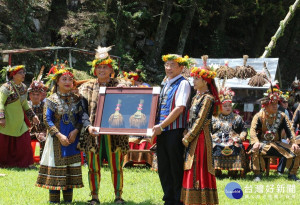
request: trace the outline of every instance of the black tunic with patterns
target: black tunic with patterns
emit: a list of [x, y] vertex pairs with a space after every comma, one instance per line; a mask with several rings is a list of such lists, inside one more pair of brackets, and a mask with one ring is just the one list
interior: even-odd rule
[[246, 160], [245, 151], [243, 146], [242, 141], [246, 139], [247, 135], [247, 130], [243, 121], [240, 115], [232, 113], [226, 116], [221, 114], [217, 117], [213, 117], [212, 121], [213, 127], [212, 131], [213, 139], [213, 151], [214, 163], [215, 169], [224, 170], [222, 169], [229, 170], [245, 170], [247, 164]]

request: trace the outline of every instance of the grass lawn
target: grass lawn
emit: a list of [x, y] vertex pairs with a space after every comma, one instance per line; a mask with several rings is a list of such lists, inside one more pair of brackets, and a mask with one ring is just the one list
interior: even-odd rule
[[[296, 183], [292, 181], [287, 180], [287, 175], [278, 176], [271, 171], [269, 178], [263, 178], [262, 182], [256, 183], [252, 182], [253, 177], [252, 173], [248, 173], [245, 179], [232, 179], [224, 177], [217, 179], [218, 194], [220, 204], [236, 204], [240, 205], [247, 204], [269, 204], [273, 205], [278, 204], [299, 205], [300, 183]], [[34, 186], [38, 172], [37, 170], [17, 169], [0, 169], [0, 174], [6, 174], [6, 176], [0, 178], [0, 204], [8, 205], [13, 204], [26, 204], [30, 205], [35, 204], [48, 204], [48, 190], [40, 188]], [[146, 168], [140, 167], [134, 168], [124, 168], [124, 190], [123, 197], [127, 202], [128, 205], [137, 204], [163, 204], [162, 199], [163, 194], [158, 175], [157, 173]], [[102, 178], [100, 193], [100, 198], [101, 204], [113, 204], [114, 194], [110, 175], [110, 171], [107, 167], [103, 167], [101, 172]], [[73, 204], [86, 204], [86, 201], [90, 199], [87, 177], [88, 168], [83, 167], [83, 178], [85, 187], [78, 189], [74, 189]], [[244, 194], [241, 199], [229, 199], [224, 192], [225, 186], [230, 182], [237, 182], [242, 188]]]

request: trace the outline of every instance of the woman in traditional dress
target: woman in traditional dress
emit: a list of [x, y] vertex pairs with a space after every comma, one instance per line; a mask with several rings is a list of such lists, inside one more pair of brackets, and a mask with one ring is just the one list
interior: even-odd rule
[[79, 137], [79, 130], [81, 129], [82, 125], [81, 121], [82, 109], [79, 97], [72, 93], [71, 91], [73, 87], [74, 79], [70, 68], [65, 68], [49, 76], [55, 83], [52, 94], [46, 99], [46, 103], [44, 109], [44, 122], [47, 128], [47, 137], [41, 161], [40, 162], [40, 168], [36, 186], [49, 189], [49, 199], [50, 203], [60, 203], [60, 189], [63, 193], [64, 202], [72, 202], [73, 188], [83, 188], [81, 166], [81, 157], [80, 152], [77, 148]]
[[220, 175], [223, 172], [220, 170], [229, 170], [229, 175], [234, 175], [235, 171], [240, 171], [242, 176], [244, 175], [247, 166], [245, 152], [242, 143], [247, 137], [247, 130], [245, 126], [244, 127], [244, 122], [241, 116], [232, 112], [232, 100], [234, 93], [230, 88], [224, 87], [219, 91], [219, 97], [222, 104], [222, 110], [220, 114], [216, 117], [212, 117], [212, 124], [213, 150], [214, 164], [216, 172], [216, 175]]
[[182, 184], [181, 200], [185, 205], [194, 204], [218, 204], [218, 197], [216, 183], [214, 165], [213, 167], [212, 148], [212, 140], [210, 131], [212, 115], [218, 113], [219, 103], [218, 92], [213, 78], [216, 76], [216, 72], [215, 72], [205, 65], [206, 66], [192, 68], [191, 75], [194, 79], [194, 88], [197, 92], [192, 101], [189, 115], [188, 130], [182, 141], [186, 148], [185, 156], [184, 169], [183, 186]]
[[28, 118], [32, 120], [33, 124], [39, 124], [38, 118], [30, 108], [27, 102], [27, 90], [26, 86], [22, 82], [24, 81], [26, 72], [24, 64], [12, 67], [8, 67], [7, 72], [8, 79], [11, 80], [3, 84], [0, 89], [0, 167], [10, 167], [33, 168], [33, 155], [31, 145], [31, 140], [30, 135], [28, 131], [29, 122]]

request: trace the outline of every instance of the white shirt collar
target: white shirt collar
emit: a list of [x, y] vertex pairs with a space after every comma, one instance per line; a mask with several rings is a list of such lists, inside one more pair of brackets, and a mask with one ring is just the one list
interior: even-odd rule
[[171, 79], [167, 78], [166, 83], [168, 85], [170, 85], [182, 76], [180, 73], [179, 75]]

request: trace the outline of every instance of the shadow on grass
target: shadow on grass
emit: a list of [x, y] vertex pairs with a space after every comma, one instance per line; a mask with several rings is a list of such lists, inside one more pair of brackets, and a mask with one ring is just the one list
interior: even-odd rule
[[[132, 201], [126, 201], [126, 205], [155, 205], [158, 203], [154, 203], [149, 200], [145, 200], [144, 202], [136, 203]], [[85, 205], [89, 204], [87, 202], [79, 201], [75, 201], [71, 203], [65, 203], [61, 202], [60, 204], [68, 204], [81, 205]], [[112, 202], [101, 202], [100, 201], [101, 205], [113, 205], [116, 203]]]

